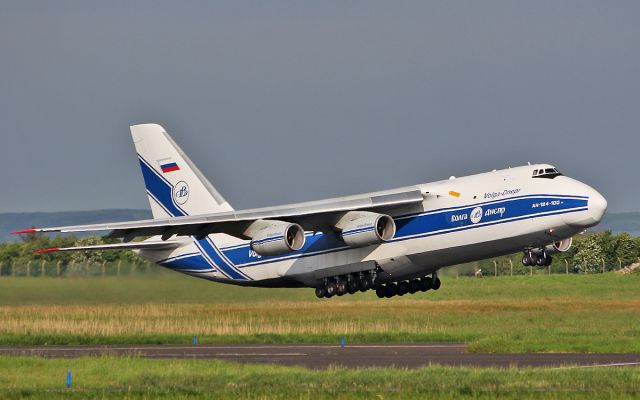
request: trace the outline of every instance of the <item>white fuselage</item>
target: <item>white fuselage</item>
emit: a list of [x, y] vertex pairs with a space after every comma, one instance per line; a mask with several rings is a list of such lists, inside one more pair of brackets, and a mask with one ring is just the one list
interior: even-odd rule
[[214, 234], [202, 240], [186, 239], [184, 245], [172, 251], [139, 251], [141, 256], [171, 269], [201, 278], [249, 286], [314, 286], [325, 277], [373, 269], [375, 265], [381, 272], [380, 281], [393, 281], [423, 276], [446, 266], [517, 252], [529, 247], [543, 247], [555, 241], [570, 237], [599, 222], [608, 206], [604, 197], [586, 184], [565, 176], [558, 176], [552, 179], [531, 177], [533, 169], [550, 167], [546, 165], [530, 165], [414, 186], [424, 194], [424, 201], [418, 205], [389, 210], [387, 214], [394, 218], [397, 230], [394, 238], [385, 243], [358, 248], [348, 247], [336, 232], [307, 232], [305, 245], [301, 250], [277, 256], [262, 257], [250, 249], [250, 242], [224, 234]]

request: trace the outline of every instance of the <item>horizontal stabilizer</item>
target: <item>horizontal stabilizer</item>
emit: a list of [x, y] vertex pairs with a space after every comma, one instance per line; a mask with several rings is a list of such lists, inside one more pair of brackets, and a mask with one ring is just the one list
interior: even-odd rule
[[176, 248], [185, 242], [175, 240], [177, 241], [158, 241], [138, 242], [122, 243], [98, 245], [73, 247], [62, 248], [58, 247], [39, 250], [35, 253], [44, 253], [68, 251], [92, 251], [115, 250], [134, 250], [138, 249], [155, 250], [163, 250]]

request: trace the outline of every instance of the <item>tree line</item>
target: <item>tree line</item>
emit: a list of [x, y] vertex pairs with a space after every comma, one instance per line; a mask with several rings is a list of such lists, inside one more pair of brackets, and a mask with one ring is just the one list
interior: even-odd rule
[[[574, 236], [571, 248], [567, 252], [553, 254], [553, 264], [549, 268], [549, 273], [598, 273], [617, 270], [628, 267], [638, 262], [640, 255], [640, 237], [634, 237], [625, 232], [614, 234], [610, 231], [599, 231]], [[481, 268], [484, 274], [495, 274], [501, 275], [510, 274], [531, 274], [531, 268], [523, 266], [521, 261], [522, 253], [517, 253], [511, 255], [484, 260], [477, 263], [476, 267]]]

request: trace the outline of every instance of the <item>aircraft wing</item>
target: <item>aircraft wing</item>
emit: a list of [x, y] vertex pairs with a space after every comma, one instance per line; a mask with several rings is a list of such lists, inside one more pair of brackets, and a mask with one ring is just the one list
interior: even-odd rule
[[41, 253], [73, 251], [85, 251], [108, 250], [133, 250], [138, 249], [159, 250], [163, 250], [176, 248], [185, 242], [176, 240], [168, 241], [150, 241], [138, 242], [122, 243], [98, 245], [73, 247], [68, 247], [64, 248], [58, 247], [39, 250], [35, 253]]
[[242, 232], [253, 222], [261, 219], [286, 221], [300, 224], [307, 231], [322, 231], [331, 228], [336, 218], [346, 212], [358, 210], [384, 213], [392, 209], [410, 205], [418, 205], [424, 200], [423, 193], [417, 186], [408, 188], [376, 193], [363, 196], [354, 196], [275, 207], [233, 211], [220, 213], [160, 219], [142, 220], [138, 221], [32, 229], [16, 232], [15, 234], [42, 232], [60, 232], [69, 233], [78, 232], [111, 231], [109, 237], [124, 238], [125, 242], [139, 236], [162, 236], [165, 240], [174, 235], [203, 237], [212, 233], [225, 233], [242, 238]]

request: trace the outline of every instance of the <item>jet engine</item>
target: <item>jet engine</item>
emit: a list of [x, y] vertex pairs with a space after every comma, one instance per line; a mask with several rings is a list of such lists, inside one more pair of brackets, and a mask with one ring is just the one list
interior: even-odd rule
[[572, 238], [568, 238], [560, 241], [553, 242], [552, 244], [548, 245], [544, 248], [544, 252], [549, 255], [568, 251], [571, 247], [572, 243]]
[[394, 221], [390, 216], [376, 213], [359, 211], [351, 211], [342, 216], [335, 226], [341, 233], [342, 238], [346, 244], [352, 247], [360, 247], [384, 242], [390, 240], [395, 236], [396, 228]]
[[298, 224], [274, 220], [258, 220], [254, 222], [245, 230], [244, 235], [251, 238], [250, 248], [254, 251], [263, 256], [272, 256], [299, 250], [304, 246], [305, 240], [304, 229]]

